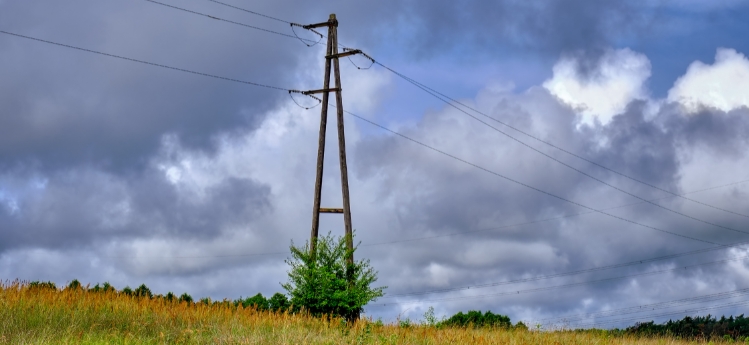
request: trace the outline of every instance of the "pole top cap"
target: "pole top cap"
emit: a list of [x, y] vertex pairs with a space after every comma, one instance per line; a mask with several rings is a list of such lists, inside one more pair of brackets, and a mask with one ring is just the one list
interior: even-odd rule
[[331, 14], [330, 14], [329, 18], [330, 20], [334, 20], [336, 19], [336, 15], [333, 13]]

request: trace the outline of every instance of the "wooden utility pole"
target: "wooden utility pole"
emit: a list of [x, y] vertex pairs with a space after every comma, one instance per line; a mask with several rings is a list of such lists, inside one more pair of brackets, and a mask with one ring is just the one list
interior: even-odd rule
[[[353, 238], [346, 155], [343, 112], [342, 93], [339, 65], [339, 58], [362, 53], [360, 50], [344, 50], [343, 54], [338, 52], [337, 28], [338, 24], [335, 14], [331, 14], [327, 22], [302, 26], [303, 28], [312, 30], [321, 27], [328, 27], [327, 47], [325, 58], [325, 71], [323, 89], [306, 91], [301, 93], [308, 95], [322, 93], [322, 104], [318, 146], [317, 165], [310, 245], [310, 251], [314, 256], [319, 230], [319, 217], [321, 213], [342, 213], [344, 217], [346, 243], [350, 254], [347, 258], [348, 264], [353, 264]], [[337, 123], [342, 190], [342, 208], [320, 208], [322, 187], [324, 164], [325, 142], [327, 122], [327, 115], [329, 104], [329, 92], [336, 92]], [[330, 89], [331, 62], [334, 71], [335, 87]]]

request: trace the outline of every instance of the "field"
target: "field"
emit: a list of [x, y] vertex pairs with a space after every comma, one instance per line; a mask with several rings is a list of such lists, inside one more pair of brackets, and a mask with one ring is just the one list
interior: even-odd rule
[[42, 287], [29, 288], [28, 284], [9, 282], [0, 285], [0, 344], [263, 344], [664, 344], [694, 344], [707, 342], [678, 340], [669, 338], [642, 338], [626, 336], [615, 336], [607, 332], [594, 330], [582, 332], [566, 331], [543, 332], [519, 330], [443, 328], [415, 325], [404, 327], [363, 320], [352, 326], [343, 325], [339, 319], [328, 321], [301, 315], [260, 312], [250, 308], [235, 307], [230, 303], [181, 303], [160, 298], [138, 298], [113, 291], [93, 292], [82, 289], [67, 289], [61, 290]]

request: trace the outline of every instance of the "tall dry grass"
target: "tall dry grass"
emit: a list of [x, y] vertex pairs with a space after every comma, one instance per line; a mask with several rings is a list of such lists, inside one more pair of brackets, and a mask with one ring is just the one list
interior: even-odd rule
[[580, 332], [562, 331], [549, 332], [491, 329], [438, 329], [426, 326], [401, 327], [394, 325], [380, 325], [364, 320], [351, 327], [342, 325], [340, 320], [323, 320], [302, 315], [278, 314], [234, 307], [228, 303], [214, 305], [178, 303], [160, 299], [137, 298], [114, 292], [93, 292], [82, 289], [57, 290], [46, 288], [31, 288], [26, 284], [17, 281], [0, 284], [0, 344], [310, 344], [556, 344], [678, 344], [701, 343], [662, 338], [651, 339], [628, 337], [616, 337], [601, 331]]

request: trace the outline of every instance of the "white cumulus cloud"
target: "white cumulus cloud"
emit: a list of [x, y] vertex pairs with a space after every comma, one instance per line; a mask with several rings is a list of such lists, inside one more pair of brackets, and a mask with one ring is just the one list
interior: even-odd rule
[[646, 98], [647, 93], [642, 84], [651, 76], [651, 67], [650, 62], [646, 56], [628, 49], [612, 50], [605, 52], [600, 65], [593, 78], [586, 78], [577, 73], [577, 63], [576, 58], [562, 58], [553, 68], [553, 77], [545, 82], [543, 86], [560, 99], [580, 112], [583, 123], [592, 124], [596, 118], [603, 124], [608, 123], [614, 115], [621, 113], [629, 102], [635, 99]]
[[719, 48], [716, 53], [715, 62], [712, 66], [699, 61], [692, 62], [685, 75], [677, 80], [668, 95], [668, 101], [681, 103], [689, 112], [695, 112], [705, 107], [718, 109], [724, 111], [729, 111], [736, 108], [749, 106], [749, 59], [744, 55], [732, 49]]

